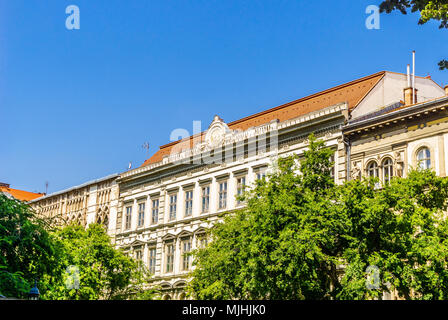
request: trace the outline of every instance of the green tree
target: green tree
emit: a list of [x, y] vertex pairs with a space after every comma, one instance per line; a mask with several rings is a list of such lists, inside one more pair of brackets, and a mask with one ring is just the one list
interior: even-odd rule
[[[384, 12], [389, 13], [395, 10], [399, 10], [402, 14], [407, 14], [408, 8], [413, 12], [420, 12], [420, 18], [417, 24], [424, 24], [431, 20], [440, 21], [439, 29], [448, 28], [448, 0], [386, 0], [381, 3], [380, 8], [380, 12]], [[441, 60], [438, 65], [440, 70], [448, 69], [448, 60]]]
[[258, 180], [253, 190], [248, 190], [241, 200], [247, 201], [247, 208], [224, 217], [224, 222], [216, 224], [211, 234], [213, 240], [207, 248], [195, 251], [195, 267], [189, 287], [189, 293], [200, 299], [282, 299], [329, 298], [328, 294], [333, 282], [337, 281], [333, 250], [340, 245], [335, 234], [328, 231], [339, 222], [332, 217], [330, 195], [334, 190], [334, 185], [330, 170], [331, 166], [330, 158], [332, 151], [324, 147], [324, 143], [310, 136], [310, 150], [306, 151], [300, 166], [302, 174], [297, 174], [299, 158], [297, 155], [279, 159], [274, 173], [266, 179]]
[[44, 276], [41, 283], [42, 298], [53, 300], [92, 300], [103, 299], [107, 300], [114, 299], [151, 299], [156, 291], [145, 287], [149, 278], [145, 268], [119, 250], [115, 249], [103, 226], [98, 224], [90, 224], [87, 229], [76, 225], [70, 225], [56, 231], [53, 235], [59, 251], [59, 257], [56, 276]]
[[35, 280], [40, 278], [45, 274], [52, 274], [53, 268], [57, 263], [55, 246], [47, 230], [47, 225], [45, 221], [38, 218], [29, 205], [17, 200], [8, 198], [5, 194], [0, 194], [0, 294], [10, 297], [26, 298], [29, 291]]
[[[330, 149], [325, 148], [324, 143], [311, 136], [309, 147], [301, 160], [296, 155], [278, 160], [277, 170], [266, 179], [257, 181], [256, 185], [245, 193], [242, 199], [248, 203], [246, 208], [227, 215], [211, 231], [212, 242], [205, 248], [194, 251], [194, 269], [188, 291], [194, 298], [203, 299], [381, 299], [383, 292], [395, 292], [408, 299], [448, 299], [448, 224], [443, 213], [447, 210], [448, 188], [448, 178], [437, 177], [432, 171], [411, 171], [407, 178], [395, 178], [378, 189], [378, 180], [370, 179], [350, 181], [340, 186], [334, 185], [331, 175]], [[377, 282], [367, 286], [369, 266], [379, 271]]]
[[[396, 178], [379, 190], [375, 189], [375, 180], [352, 181], [340, 187], [336, 201], [338, 205], [333, 208], [342, 215], [348, 215], [345, 237], [349, 240], [348, 245], [341, 253], [346, 267], [337, 296], [341, 299], [357, 299], [380, 298], [383, 292], [397, 291], [399, 295], [407, 299], [448, 299], [448, 225], [443, 212], [447, 210], [448, 188], [448, 178], [437, 177], [432, 171], [410, 171], [408, 178]], [[366, 269], [370, 266], [376, 266], [380, 272], [380, 280], [376, 290], [369, 290], [366, 286]]]

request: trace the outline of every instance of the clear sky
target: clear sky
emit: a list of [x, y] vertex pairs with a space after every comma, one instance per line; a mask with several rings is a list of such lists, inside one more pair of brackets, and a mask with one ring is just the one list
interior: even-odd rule
[[[10, 183], [12, 187], [32, 191], [45, 191], [45, 181], [49, 182], [50, 193], [114, 173], [125, 171], [132, 160], [133, 168], [140, 165], [163, 144], [170, 142], [170, 132], [179, 127], [192, 132], [192, 120], [202, 120], [202, 130], [206, 129], [216, 114], [228, 122], [381, 70], [404, 72], [411, 61], [411, 50], [417, 51], [417, 75], [430, 75], [437, 83], [448, 83], [448, 71], [438, 71], [437, 61], [448, 57], [448, 30], [439, 30], [436, 22], [417, 26], [418, 14], [403, 15], [399, 13], [381, 15], [380, 30], [369, 30], [365, 27], [366, 7], [382, 1], [370, 0], [306, 1], [300, 0], [69, 0], [0, 0], [0, 181]], [[80, 30], [66, 29], [66, 7], [73, 4], [80, 8]], [[141, 146], [149, 141], [149, 153]]]

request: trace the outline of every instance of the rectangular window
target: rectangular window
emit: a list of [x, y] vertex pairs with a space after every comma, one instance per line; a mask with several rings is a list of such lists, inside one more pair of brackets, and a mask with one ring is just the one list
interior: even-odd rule
[[182, 256], [182, 269], [183, 271], [191, 269], [190, 268], [190, 264], [191, 256], [187, 254], [191, 251], [191, 238], [185, 238], [181, 240]]
[[173, 242], [166, 244], [166, 273], [173, 272], [174, 260], [174, 244]]
[[330, 169], [330, 174], [333, 179], [335, 178], [335, 158], [334, 153], [330, 158], [330, 162], [333, 163], [333, 164]]
[[131, 220], [132, 212], [132, 208], [133, 207], [130, 206], [126, 207], [125, 224], [125, 228], [126, 230], [131, 228]]
[[158, 223], [159, 209], [159, 199], [154, 199], [156, 200], [152, 200], [152, 224], [156, 224]]
[[265, 166], [261, 167], [258, 167], [260, 168], [254, 170], [256, 173], [256, 180], [260, 180], [265, 178], [266, 177], [266, 173], [267, 167]]
[[144, 222], [145, 208], [145, 203], [140, 203], [138, 206], [138, 227], [140, 227], [144, 226]]
[[226, 208], [227, 204], [227, 182], [221, 182], [219, 185], [219, 209], [223, 209]]
[[[237, 178], [237, 196], [241, 196], [243, 193], [245, 188], [246, 182], [246, 178], [244, 177], [239, 177], [241, 178]], [[243, 202], [238, 199], [237, 198], [237, 203], [238, 205], [242, 203]]]
[[186, 191], [185, 196], [185, 216], [189, 216], [192, 215], [193, 197], [193, 191]]
[[209, 211], [210, 190], [210, 186], [206, 186], [202, 188], [202, 213], [205, 213]]
[[205, 233], [201, 234], [198, 234], [197, 237], [197, 241], [198, 241], [197, 243], [199, 248], [205, 248], [207, 246], [208, 242], [208, 241], [207, 237]]
[[155, 274], [156, 258], [156, 248], [150, 248], [149, 251], [149, 272], [153, 275]]
[[139, 247], [138, 249], [134, 249], [134, 253], [135, 259], [137, 262], [138, 267], [141, 267], [143, 263], [143, 254], [141, 248]]
[[174, 220], [176, 218], [177, 202], [177, 195], [171, 195], [170, 198], [169, 219], [171, 220]]

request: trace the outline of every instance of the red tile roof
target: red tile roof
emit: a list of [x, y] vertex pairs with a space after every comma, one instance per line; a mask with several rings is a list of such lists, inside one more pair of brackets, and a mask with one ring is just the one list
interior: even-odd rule
[[9, 194], [15, 198], [15, 199], [23, 201], [30, 201], [37, 198], [41, 197], [45, 195], [44, 193], [36, 193], [15, 189], [14, 189], [4, 186], [0, 186], [0, 192], [8, 193]]
[[[343, 102], [347, 102], [350, 111], [354, 109], [384, 76], [386, 72], [382, 71], [329, 89], [314, 94], [264, 111], [252, 115], [232, 122], [228, 123], [229, 128], [233, 130], [239, 129], [242, 130], [268, 123], [273, 120], [278, 119], [280, 122], [291, 119]], [[200, 139], [198, 138], [203, 136], [204, 132], [199, 135], [192, 136], [183, 140], [175, 141], [165, 145], [160, 146], [160, 149], [150, 158], [145, 161], [142, 166], [144, 166], [162, 161], [163, 157], [170, 155], [172, 147], [182, 141], [186, 141], [190, 140], [190, 148]]]

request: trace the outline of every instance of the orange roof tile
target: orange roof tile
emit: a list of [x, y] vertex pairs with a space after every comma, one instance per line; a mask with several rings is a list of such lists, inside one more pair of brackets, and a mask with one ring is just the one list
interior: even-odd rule
[[[268, 123], [273, 120], [278, 119], [280, 122], [291, 119], [343, 102], [347, 102], [350, 111], [353, 110], [384, 76], [386, 72], [382, 71], [317, 93], [255, 114], [232, 122], [228, 123], [229, 128], [233, 130], [246, 130], [251, 127], [257, 126]], [[168, 144], [160, 146], [160, 149], [150, 158], [141, 165], [144, 166], [162, 161], [163, 157], [170, 155], [172, 147], [182, 141], [186, 142], [190, 139], [190, 147], [193, 147], [195, 140], [200, 141], [204, 133], [181, 140], [172, 142]]]
[[0, 192], [4, 192], [9, 194], [15, 198], [15, 199], [23, 201], [30, 201], [37, 198], [41, 197], [45, 195], [44, 193], [34, 193], [26, 191], [15, 189], [10, 188], [5, 186], [0, 186]]

